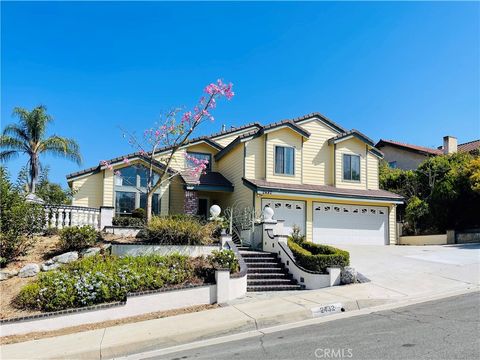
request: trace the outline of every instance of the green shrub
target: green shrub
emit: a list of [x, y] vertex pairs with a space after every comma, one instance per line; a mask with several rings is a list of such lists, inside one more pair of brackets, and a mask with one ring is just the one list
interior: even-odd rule
[[191, 258], [176, 254], [170, 256], [150, 255], [135, 257], [122, 257], [97, 255], [79, 260], [52, 271], [39, 274], [38, 279], [24, 287], [14, 301], [15, 307], [46, 311], [56, 311], [71, 308], [124, 300], [127, 293], [159, 289], [166, 286], [177, 285], [190, 281], [195, 281], [197, 272]]
[[131, 215], [133, 218], [144, 219], [146, 218], [146, 213], [145, 209], [141, 208], [137, 208], [133, 210]]
[[62, 251], [78, 251], [83, 249], [94, 245], [98, 239], [98, 233], [93, 227], [88, 225], [80, 226], [66, 227], [60, 231], [60, 247]]
[[41, 232], [45, 223], [45, 213], [42, 205], [27, 202], [24, 195], [17, 189], [12, 184], [5, 169], [0, 166], [0, 266], [3, 266], [17, 257], [25, 254], [34, 243], [34, 235]]
[[349, 265], [349, 254], [347, 251], [341, 250], [331, 246], [316, 244], [304, 241], [305, 242], [297, 243], [290, 238], [288, 240], [288, 245], [293, 254], [298, 265], [308, 270], [317, 272], [326, 273], [328, 267], [344, 267]]
[[145, 237], [151, 242], [163, 244], [188, 245], [204, 245], [212, 243], [217, 227], [216, 223], [209, 223], [203, 224], [194, 217], [173, 215], [175, 216], [154, 217], [146, 227]]
[[115, 216], [112, 220], [112, 225], [116, 226], [129, 227], [143, 227], [145, 224], [145, 220], [142, 218], [135, 217], [131, 216]]
[[214, 250], [208, 259], [212, 266], [216, 269], [229, 269], [231, 273], [236, 273], [239, 269], [239, 264], [238, 260], [235, 255], [234, 251], [230, 250], [222, 250], [218, 251]]
[[301, 230], [299, 226], [295, 225], [294, 225], [292, 230], [292, 234], [290, 235], [290, 239], [299, 244], [305, 241], [305, 235], [303, 234], [301, 234]]

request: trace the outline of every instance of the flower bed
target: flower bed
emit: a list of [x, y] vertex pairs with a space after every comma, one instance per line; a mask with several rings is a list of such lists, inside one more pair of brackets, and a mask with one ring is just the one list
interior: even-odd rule
[[201, 284], [207, 282], [213, 282], [214, 276], [213, 260], [201, 257], [195, 258], [175, 254], [167, 256], [151, 255], [132, 257], [120, 257], [104, 255], [98, 255], [82, 259], [53, 271], [39, 274], [36, 280], [24, 286], [14, 301], [15, 306], [32, 310], [55, 311], [117, 301], [124, 301], [128, 293], [132, 293], [159, 289], [188, 284]]
[[308, 270], [323, 273], [327, 273], [327, 267], [344, 267], [349, 265], [349, 254], [348, 252], [331, 246], [315, 244], [310, 242], [302, 241], [296, 242], [292, 239], [288, 239], [288, 246], [292, 252], [298, 265]]

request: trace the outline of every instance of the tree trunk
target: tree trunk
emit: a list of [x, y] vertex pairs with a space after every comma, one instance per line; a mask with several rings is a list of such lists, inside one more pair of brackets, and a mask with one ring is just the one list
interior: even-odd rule
[[35, 193], [36, 189], [36, 182], [38, 175], [38, 158], [36, 154], [33, 154], [30, 160], [30, 191], [31, 193]]
[[146, 220], [148, 224], [151, 221], [152, 217], [152, 208], [153, 192], [147, 192], [146, 207]]

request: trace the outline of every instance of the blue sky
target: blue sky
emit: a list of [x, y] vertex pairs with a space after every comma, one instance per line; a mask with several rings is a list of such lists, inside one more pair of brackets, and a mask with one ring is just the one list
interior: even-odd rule
[[[345, 127], [360, 129], [375, 140], [383, 138], [430, 146], [439, 146], [444, 135], [456, 135], [461, 143], [480, 137], [479, 3], [394, 3], [390, 2], [356, 3], [114, 3], [110, 2], [60, 3], [2, 3], [1, 56], [1, 126], [16, 120], [10, 116], [13, 106], [31, 107], [44, 103], [55, 120], [49, 133], [76, 138], [80, 144], [84, 161], [81, 167], [67, 161], [48, 157], [42, 160], [51, 167], [51, 179], [64, 185], [66, 174], [133, 150], [122, 137], [119, 127], [140, 133], [156, 121], [161, 111], [177, 106], [193, 106], [207, 83], [220, 78], [233, 82], [236, 95], [231, 102], [222, 101], [215, 113], [216, 122], [206, 124], [197, 135], [220, 130], [222, 124], [237, 125], [255, 121], [267, 123], [319, 111]], [[20, 158], [7, 164], [14, 177], [27, 158]]]

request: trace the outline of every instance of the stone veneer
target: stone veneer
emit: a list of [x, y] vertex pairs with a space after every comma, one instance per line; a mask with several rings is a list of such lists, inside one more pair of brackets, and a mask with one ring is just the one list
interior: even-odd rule
[[186, 214], [193, 215], [197, 215], [198, 213], [198, 203], [199, 201], [198, 196], [198, 192], [194, 191], [185, 190], [184, 207], [184, 213]]

